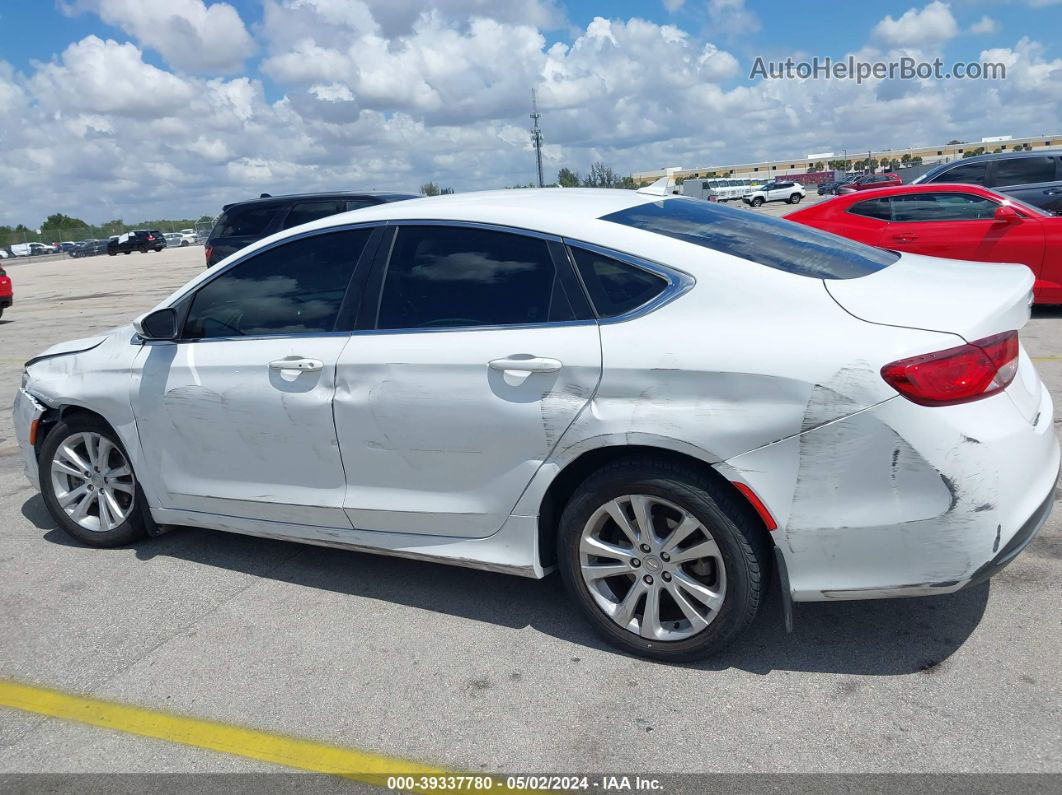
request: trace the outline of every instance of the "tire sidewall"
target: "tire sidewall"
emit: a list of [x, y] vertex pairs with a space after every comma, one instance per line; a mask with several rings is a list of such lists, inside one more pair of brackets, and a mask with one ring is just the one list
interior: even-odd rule
[[[110, 547], [127, 544], [144, 536], [146, 532], [141, 515], [144, 505], [144, 496], [130, 458], [123, 443], [106, 423], [87, 417], [74, 417], [69, 420], [62, 420], [49, 432], [42, 445], [39, 458], [39, 478], [42, 497], [51, 516], [63, 530], [78, 540], [91, 546]], [[133, 474], [135, 486], [134, 505], [126, 521], [111, 531], [94, 532], [81, 527], [68, 516], [59, 504], [54, 493], [51, 477], [51, 464], [59, 445], [72, 435], [84, 432], [93, 432], [105, 437], [120, 450]]]
[[[678, 480], [654, 475], [629, 477], [626, 473], [615, 473], [614, 477], [591, 479], [569, 502], [562, 514], [558, 542], [558, 567], [567, 588], [588, 615], [596, 630], [609, 641], [639, 655], [674, 661], [697, 659], [718, 651], [746, 626], [749, 620], [744, 608], [750, 597], [750, 579], [740, 541], [741, 531], [704, 490]], [[658, 641], [645, 639], [619, 627], [597, 605], [582, 578], [579, 556], [579, 543], [582, 531], [593, 512], [611, 499], [630, 494], [644, 494], [664, 499], [690, 512], [710, 531], [720, 550], [726, 572], [727, 585], [724, 603], [718, 614], [708, 627], [690, 638], [680, 641]]]

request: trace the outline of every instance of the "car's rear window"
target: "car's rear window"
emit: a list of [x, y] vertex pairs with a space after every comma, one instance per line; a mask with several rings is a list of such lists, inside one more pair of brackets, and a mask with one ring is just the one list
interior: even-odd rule
[[724, 207], [700, 200], [675, 197], [639, 205], [603, 216], [603, 220], [641, 229], [681, 240], [713, 250], [743, 258], [772, 268], [807, 277], [827, 279], [845, 279], [856, 278], [883, 269], [897, 260], [899, 255], [890, 251], [875, 248], [792, 222], [769, 217], [747, 210]]

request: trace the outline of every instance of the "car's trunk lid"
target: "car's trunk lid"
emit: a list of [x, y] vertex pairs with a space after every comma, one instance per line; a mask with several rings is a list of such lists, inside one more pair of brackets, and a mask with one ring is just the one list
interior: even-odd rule
[[[906, 254], [889, 267], [860, 278], [824, 281], [827, 290], [837, 303], [855, 317], [870, 323], [950, 333], [970, 343], [1007, 331], [1020, 330], [1030, 318], [1034, 275], [1024, 265], [967, 262]], [[1039, 377], [1029, 357], [1021, 351], [1018, 375], [1006, 391], [1022, 415], [1032, 422], [1039, 411], [1041, 386]]]
[[859, 278], [824, 281], [826, 289], [838, 304], [855, 317], [871, 323], [952, 333], [970, 342], [1003, 332], [1022, 328], [1030, 317], [1034, 276], [1028, 268], [1022, 265], [966, 262], [904, 253], [891, 266]]

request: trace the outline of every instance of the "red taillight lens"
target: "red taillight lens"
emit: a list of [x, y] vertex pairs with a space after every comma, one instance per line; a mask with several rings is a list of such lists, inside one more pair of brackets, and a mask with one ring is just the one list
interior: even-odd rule
[[972, 342], [962, 346], [901, 360], [886, 365], [880, 370], [884, 380], [909, 400], [922, 405], [933, 406], [952, 405], [987, 397], [1004, 389], [1016, 376], [1019, 350], [1018, 331], [1010, 331]]
[[205, 259], [207, 264], [209, 265], [211, 261], [212, 253], [212, 246], [204, 246], [205, 254]]

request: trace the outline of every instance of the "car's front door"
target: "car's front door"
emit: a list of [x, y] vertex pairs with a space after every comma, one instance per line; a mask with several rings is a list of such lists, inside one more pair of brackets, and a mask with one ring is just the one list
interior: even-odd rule
[[527, 234], [472, 226], [411, 224], [397, 227], [388, 262], [378, 261], [371, 281], [379, 286], [380, 298], [341, 354], [337, 374], [335, 421], [347, 476], [346, 510], [357, 529], [464, 537], [486, 537], [500, 529], [532, 477], [594, 393], [601, 374], [599, 330], [560, 242]]
[[257, 252], [202, 284], [187, 299], [187, 313], [179, 341], [147, 343], [134, 371], [133, 407], [146, 460], [160, 489], [160, 507], [297, 524], [350, 528], [342, 507], [345, 481], [332, 415], [336, 363], [349, 338], [352, 273], [372, 231], [363, 228], [315, 234]]
[[881, 244], [885, 247], [952, 259], [991, 262], [1017, 262], [1027, 265], [1038, 278], [1042, 269], [1044, 253], [1044, 231], [1038, 220], [1024, 213], [1017, 220], [1010, 222], [995, 220], [995, 213], [1000, 204], [985, 197], [970, 193], [942, 192], [938, 193], [915, 193], [891, 197], [892, 220], [888, 225]]

